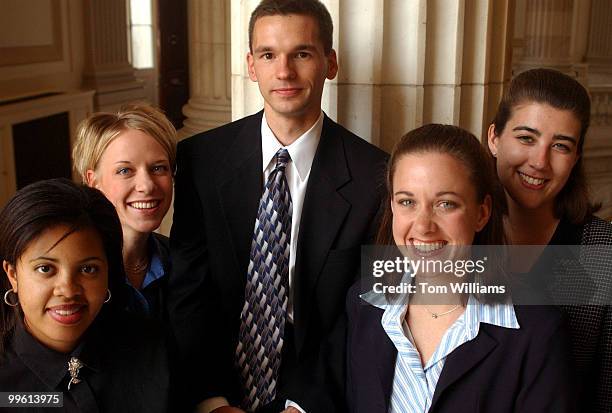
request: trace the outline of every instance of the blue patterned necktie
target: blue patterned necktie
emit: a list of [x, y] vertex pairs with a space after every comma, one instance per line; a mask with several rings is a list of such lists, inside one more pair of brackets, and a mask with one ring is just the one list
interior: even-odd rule
[[280, 149], [276, 155], [276, 164], [269, 176], [259, 205], [252, 242], [245, 292], [245, 302], [242, 309], [236, 359], [243, 385], [244, 395], [242, 406], [246, 411], [253, 411], [272, 401], [275, 396], [284, 335], [284, 328], [287, 316], [288, 288], [288, 278], [292, 209], [292, 202], [285, 174], [285, 170], [290, 158], [287, 149]]

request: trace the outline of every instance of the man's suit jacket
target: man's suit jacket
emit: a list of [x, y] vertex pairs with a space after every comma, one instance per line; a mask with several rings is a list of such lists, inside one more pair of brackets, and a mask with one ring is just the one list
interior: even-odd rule
[[[521, 329], [509, 329], [482, 323], [476, 338], [458, 347], [447, 358], [435, 390], [429, 413], [526, 412], [567, 412], [574, 411], [572, 376], [567, 334], [560, 313], [552, 307], [515, 306], [515, 312]], [[364, 302], [357, 294], [357, 288], [352, 288], [347, 296], [348, 330], [347, 359], [347, 398], [350, 412], [377, 413], [388, 413], [395, 370], [397, 351], [381, 325], [383, 310]]]
[[[192, 401], [198, 402], [210, 397], [224, 396], [236, 405], [241, 399], [240, 388], [234, 363], [252, 236], [262, 188], [261, 112], [211, 131], [195, 136], [180, 143], [178, 148], [174, 221], [171, 234], [173, 273], [170, 280], [169, 311], [184, 368], [183, 377]], [[289, 376], [280, 382], [277, 391], [278, 408], [283, 408], [285, 399], [295, 401], [308, 412], [331, 412], [343, 406], [345, 329], [344, 303], [347, 290], [358, 275], [360, 247], [373, 239], [384, 186], [385, 153], [359, 138], [325, 116], [321, 138], [314, 158], [303, 205], [292, 290], [293, 296], [293, 321], [295, 366]]]

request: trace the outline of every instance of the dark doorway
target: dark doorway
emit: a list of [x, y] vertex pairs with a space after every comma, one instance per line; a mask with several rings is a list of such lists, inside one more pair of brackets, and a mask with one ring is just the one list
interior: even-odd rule
[[12, 126], [17, 190], [31, 183], [41, 180], [61, 177], [71, 179], [70, 135], [68, 113], [58, 114], [17, 124]]
[[159, 69], [160, 77], [159, 104], [161, 109], [165, 111], [166, 115], [177, 129], [182, 128], [185, 117], [182, 113], [182, 108], [189, 100], [189, 76], [188, 41], [187, 0], [158, 0], [159, 54]]

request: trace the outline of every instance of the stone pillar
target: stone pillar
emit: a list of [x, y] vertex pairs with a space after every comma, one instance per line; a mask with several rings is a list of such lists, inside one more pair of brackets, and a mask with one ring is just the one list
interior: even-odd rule
[[609, 0], [592, 0], [591, 11], [591, 21], [589, 33], [587, 56], [587, 60], [590, 72], [612, 75], [612, 9]]
[[571, 65], [569, 45], [571, 40], [572, 6], [573, 0], [528, 0], [525, 5], [524, 15], [519, 17], [525, 21], [524, 45], [523, 54], [517, 65], [520, 71], [535, 67], [547, 66], [567, 71]]
[[248, 36], [248, 26], [251, 13], [259, 3], [259, 0], [231, 0], [231, 93], [232, 99], [231, 116], [232, 120], [236, 120], [248, 115], [255, 113], [263, 108], [263, 99], [259, 93], [257, 85], [249, 79], [246, 60], [246, 56], [249, 51]]
[[601, 127], [607, 128], [600, 135], [609, 138], [612, 134], [612, 9], [608, 0], [591, 0], [590, 23], [588, 34], [588, 46], [586, 50], [586, 62], [588, 66], [588, 81], [592, 102], [592, 112], [591, 125], [596, 128]]
[[231, 120], [230, 56], [230, 3], [224, 0], [188, 0], [189, 22], [190, 93], [190, 99], [183, 109], [183, 113], [187, 118], [184, 122], [184, 126], [179, 132], [179, 137], [185, 137], [226, 124]]
[[585, 165], [593, 199], [603, 203], [602, 208], [597, 215], [605, 219], [612, 219], [612, 75], [612, 11], [609, 0], [591, 0], [590, 26], [588, 32], [588, 45], [586, 55], [586, 60], [588, 67], [588, 82], [592, 101], [591, 126], [585, 144]]
[[584, 63], [587, 50], [588, 31], [584, 29], [589, 23], [591, 0], [519, 0], [517, 9], [521, 15], [517, 15], [516, 22], [525, 21], [516, 28], [520, 30], [520, 40], [521, 51], [513, 65], [513, 70], [518, 73], [532, 68], [543, 67], [552, 68], [566, 73], [575, 77], [580, 81], [587, 85], [587, 67]]
[[444, 0], [437, 0], [433, 2], [427, 2], [428, 8], [424, 86], [425, 93], [423, 123], [435, 122], [458, 125], [470, 131], [479, 138], [483, 137], [492, 119], [505, 84], [511, 76], [510, 70], [513, 11], [513, 4], [511, 0], [470, 0], [455, 2]]
[[85, 86], [97, 90], [94, 99], [94, 110], [113, 111], [126, 102], [145, 99], [144, 84], [134, 76], [134, 70], [129, 61], [128, 51], [127, 16], [126, 0], [89, 0], [84, 3], [85, 53], [85, 68], [83, 78]]
[[[231, 121], [230, 54], [230, 4], [225, 0], [188, 0], [189, 23], [190, 97], [188, 102], [183, 108], [183, 113], [186, 117], [183, 123], [183, 127], [178, 132], [179, 140], [200, 132], [212, 129], [225, 124]], [[157, 232], [168, 235], [171, 227], [173, 211], [172, 206]]]

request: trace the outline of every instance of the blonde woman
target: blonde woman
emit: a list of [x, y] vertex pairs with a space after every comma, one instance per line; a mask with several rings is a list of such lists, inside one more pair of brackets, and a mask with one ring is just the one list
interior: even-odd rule
[[95, 113], [80, 124], [77, 133], [77, 141], [73, 150], [73, 164], [85, 184], [98, 189], [113, 203], [120, 219], [123, 233], [123, 260], [130, 294], [128, 307], [133, 310], [159, 319], [163, 318], [169, 269], [168, 238], [152, 232], [159, 227], [172, 202], [173, 180], [176, 156], [176, 130], [161, 112], [148, 105], [130, 105], [122, 107], [117, 113]]

